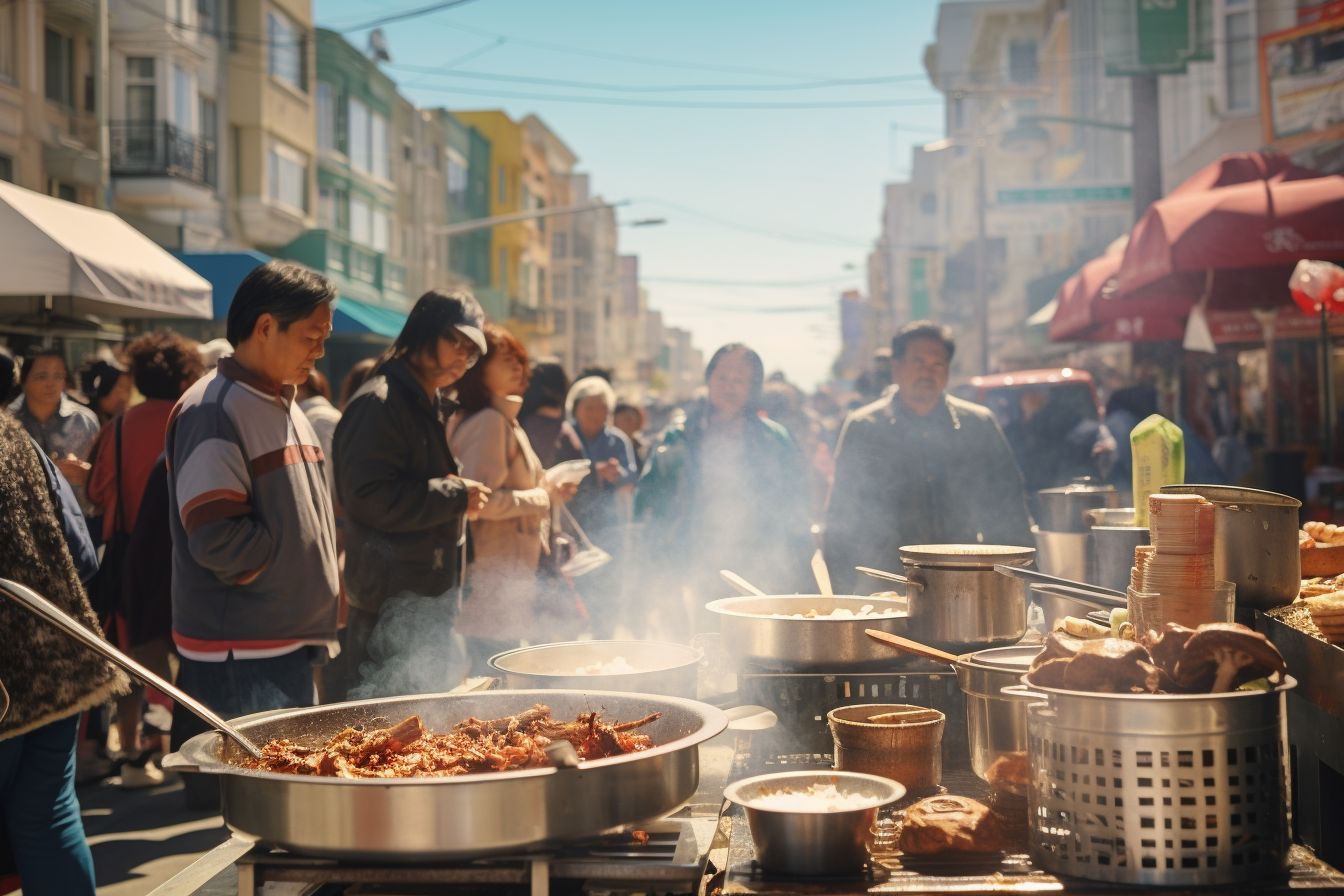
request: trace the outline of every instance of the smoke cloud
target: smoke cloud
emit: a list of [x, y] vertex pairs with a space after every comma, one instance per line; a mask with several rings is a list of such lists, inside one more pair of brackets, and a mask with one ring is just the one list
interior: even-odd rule
[[389, 599], [380, 610], [378, 624], [367, 645], [372, 661], [360, 664], [361, 683], [349, 692], [348, 699], [355, 700], [449, 691], [460, 684], [467, 675], [469, 664], [462, 638], [452, 630], [456, 603], [454, 595], [427, 597], [407, 594]]

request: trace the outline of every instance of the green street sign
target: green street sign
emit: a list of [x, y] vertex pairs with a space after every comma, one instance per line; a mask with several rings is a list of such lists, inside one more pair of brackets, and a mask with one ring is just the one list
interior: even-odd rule
[[1213, 60], [1213, 0], [1102, 0], [1103, 38], [1106, 74], [1112, 77], [1186, 73], [1188, 62]]
[[1132, 188], [1128, 185], [1094, 185], [1090, 186], [1002, 189], [997, 191], [997, 206], [1106, 202], [1127, 202], [1132, 200]]

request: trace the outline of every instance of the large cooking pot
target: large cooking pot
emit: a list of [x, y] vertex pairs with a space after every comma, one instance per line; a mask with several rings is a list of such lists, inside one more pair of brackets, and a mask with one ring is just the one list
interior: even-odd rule
[[1001, 575], [994, 570], [994, 565], [1029, 566], [1036, 550], [1026, 547], [975, 544], [971, 545], [908, 545], [898, 549], [908, 585], [909, 625], [910, 637], [923, 643], [957, 652], [1014, 644], [1025, 634], [1027, 626], [1027, 582]]
[[1086, 515], [1088, 520], [1086, 570], [1083, 581], [1116, 590], [1124, 590], [1130, 584], [1130, 571], [1134, 564], [1136, 547], [1150, 543], [1150, 529], [1134, 526], [1135, 508], [1116, 508], [1089, 511]]
[[1237, 606], [1266, 610], [1294, 602], [1301, 588], [1301, 560], [1298, 538], [1300, 501], [1287, 495], [1254, 489], [1207, 485], [1163, 486], [1161, 492], [1169, 494], [1197, 494], [1214, 503], [1214, 571], [1216, 580], [1233, 582], [1236, 586]]
[[[874, 597], [806, 595], [728, 597], [706, 604], [706, 609], [720, 616], [721, 643], [737, 662], [779, 671], [845, 671], [864, 668], [898, 669], [920, 661], [912, 655], [896, 652], [863, 633], [868, 627], [905, 637], [910, 635], [904, 602]], [[860, 618], [834, 618], [826, 615], [841, 607], [855, 613], [870, 605], [879, 613], [888, 608], [898, 610], [897, 615]], [[811, 612], [821, 615], [817, 618], [794, 618]]]
[[1083, 533], [1089, 528], [1088, 511], [1106, 508], [1118, 508], [1120, 496], [1114, 486], [1095, 482], [1088, 477], [1082, 477], [1065, 486], [1040, 490], [1036, 494], [1042, 515], [1037, 521], [1043, 531]]
[[699, 786], [698, 745], [723, 731], [729, 722], [724, 712], [706, 704], [671, 697], [590, 691], [538, 690], [402, 697], [258, 714], [235, 720], [234, 726], [260, 744], [279, 737], [315, 747], [350, 725], [383, 726], [417, 714], [432, 732], [444, 732], [467, 717], [502, 718], [545, 702], [558, 720], [597, 710], [609, 720], [630, 721], [659, 711], [661, 718], [640, 729], [657, 745], [647, 751], [583, 763], [579, 768], [542, 768], [439, 778], [355, 779], [291, 775], [242, 768], [242, 750], [216, 732], [197, 735], [166, 762], [169, 766], [219, 775], [225, 824], [240, 833], [300, 854], [388, 862], [447, 860], [526, 851], [596, 835], [606, 829], [660, 817], [682, 806]]
[[1087, 533], [1049, 531], [1033, 525], [1032, 532], [1037, 547], [1036, 562], [1040, 570], [1056, 577], [1078, 581], [1085, 580], [1087, 573], [1087, 550], [1089, 537]]
[[965, 696], [967, 728], [972, 770], [985, 781], [989, 768], [1002, 757], [1025, 753], [1027, 746], [1026, 708], [1022, 702], [1006, 698], [1001, 692], [1002, 688], [1017, 685], [1043, 647], [1038, 644], [989, 649], [962, 657], [955, 665], [959, 684]]
[[[698, 666], [703, 654], [696, 648], [674, 643], [632, 640], [600, 640], [544, 644], [511, 650], [493, 656], [488, 663], [510, 689], [529, 689], [594, 690], [654, 694], [690, 698], [696, 697]], [[618, 673], [576, 674], [576, 670], [599, 664], [610, 664], [618, 658], [622, 659], [635, 671]]]

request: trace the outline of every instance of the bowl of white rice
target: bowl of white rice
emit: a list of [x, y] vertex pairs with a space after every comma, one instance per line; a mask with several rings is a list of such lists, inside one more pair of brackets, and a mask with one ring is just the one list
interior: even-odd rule
[[860, 873], [869, 859], [868, 844], [880, 808], [901, 799], [907, 790], [902, 784], [879, 776], [845, 772], [822, 771], [777, 773], [744, 779], [727, 787], [724, 798], [744, 808], [759, 862], [766, 870], [801, 875], [828, 875]]
[[594, 640], [543, 644], [510, 650], [493, 656], [487, 663], [508, 689], [545, 689], [613, 691], [696, 698], [697, 674], [703, 652], [689, 646], [667, 642], [632, 640]]

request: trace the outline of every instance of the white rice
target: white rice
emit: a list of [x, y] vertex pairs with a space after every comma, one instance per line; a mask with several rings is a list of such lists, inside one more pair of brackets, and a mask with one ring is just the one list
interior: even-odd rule
[[834, 784], [814, 784], [800, 791], [780, 790], [750, 799], [751, 808], [773, 811], [805, 813], [824, 813], [859, 810], [871, 807], [877, 802], [873, 797], [855, 793], [841, 793]]

